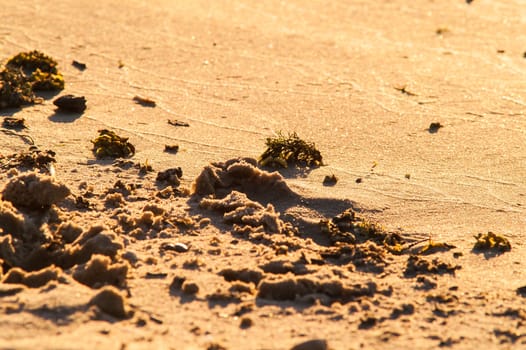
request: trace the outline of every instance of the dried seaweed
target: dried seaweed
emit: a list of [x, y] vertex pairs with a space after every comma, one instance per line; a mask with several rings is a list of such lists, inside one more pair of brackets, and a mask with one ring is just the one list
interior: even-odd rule
[[6, 67], [13, 70], [20, 69], [25, 77], [31, 82], [33, 90], [38, 91], [38, 90], [45, 91], [50, 90], [52, 91], [64, 89], [64, 80], [62, 75], [57, 68], [58, 63], [54, 59], [39, 51], [34, 50], [27, 52], [22, 52], [8, 60]]
[[259, 158], [258, 163], [262, 166], [278, 166], [286, 168], [291, 163], [298, 165], [313, 166], [319, 166], [323, 165], [321, 153], [316, 148], [314, 143], [307, 142], [299, 138], [295, 132], [286, 136], [279, 132], [276, 138], [266, 138], [266, 144], [267, 148]]
[[24, 118], [14, 117], [5, 117], [2, 124], [3, 127], [9, 129], [21, 130], [22, 129], [28, 128], [26, 124], [25, 125], [25, 120]]
[[134, 96], [133, 101], [145, 107], [154, 107], [156, 106], [156, 102], [153, 100], [149, 98], [140, 96], [136, 95], [138, 96]]
[[447, 263], [436, 258], [431, 261], [425, 259], [415, 255], [409, 256], [404, 274], [405, 277], [413, 277], [417, 275], [426, 274], [450, 274], [454, 275], [456, 270], [460, 269], [462, 267], [459, 265], [455, 265]]
[[361, 243], [371, 241], [377, 244], [386, 247], [391, 253], [401, 253], [404, 249], [403, 244], [405, 243], [402, 237], [395, 233], [389, 233], [379, 225], [371, 222], [363, 218], [358, 217], [352, 209], [348, 209], [329, 220], [323, 219], [319, 222], [322, 233], [327, 234], [333, 244], [343, 243]]
[[477, 240], [476, 241], [473, 249], [481, 251], [486, 250], [494, 250], [500, 252], [505, 252], [511, 250], [511, 244], [508, 239], [503, 236], [499, 234], [496, 234], [491, 231], [485, 234], [480, 233], [476, 236], [473, 237]]
[[432, 253], [447, 251], [456, 248], [456, 246], [443, 242], [437, 242], [433, 241], [430, 237], [427, 244], [419, 250], [418, 254], [434, 254]]
[[56, 163], [55, 157], [56, 153], [52, 150], [48, 150], [42, 151], [33, 145], [28, 151], [18, 153], [6, 156], [5, 158], [0, 159], [0, 168], [6, 169], [15, 168], [24, 168], [29, 170], [36, 169], [45, 170], [49, 170], [52, 163]]
[[133, 156], [135, 153], [135, 148], [132, 144], [128, 142], [128, 138], [126, 138], [119, 136], [114, 132], [106, 129], [101, 129], [103, 130], [99, 130], [99, 136], [91, 141], [94, 145], [93, 152], [97, 158], [101, 158], [110, 157], [110, 158], [127, 157]]
[[32, 88], [32, 84], [25, 78], [20, 70], [10, 69], [5, 69], [0, 72], [0, 108], [8, 108], [13, 107], [17, 108], [26, 105], [33, 104], [36, 99]]
[[38, 51], [34, 50], [29, 52], [22, 52], [8, 60], [5, 66], [0, 71], [0, 108], [4, 108], [13, 107], [17, 108], [26, 105], [32, 104], [38, 101], [34, 94], [34, 91], [52, 90], [53, 91], [64, 89], [64, 80], [62, 75], [57, 68], [57, 62], [50, 57]]
[[174, 120], [168, 120], [168, 124], [175, 126], [187, 127], [191, 126], [186, 122], [182, 121], [173, 119]]

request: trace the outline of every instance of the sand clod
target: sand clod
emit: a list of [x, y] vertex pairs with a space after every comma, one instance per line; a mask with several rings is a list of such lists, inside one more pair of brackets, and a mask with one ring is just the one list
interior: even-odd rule
[[269, 197], [279, 197], [295, 196], [294, 192], [290, 189], [281, 175], [277, 172], [268, 172], [257, 168], [257, 160], [250, 158], [235, 158], [224, 162], [213, 163], [205, 167], [193, 184], [193, 190], [196, 194], [203, 195], [228, 193], [233, 189], [243, 192], [253, 199], [258, 200], [262, 198], [268, 199]]
[[98, 288], [104, 285], [112, 285], [118, 287], [123, 287], [126, 283], [126, 277], [129, 265], [125, 263], [118, 263], [112, 264], [111, 259], [102, 255], [94, 255], [89, 262], [76, 267], [73, 273], [73, 278], [79, 282], [93, 288]]
[[90, 300], [89, 305], [93, 305], [97, 306], [100, 310], [114, 317], [121, 319], [129, 318], [131, 316], [132, 312], [128, 310], [127, 302], [124, 296], [114, 287], [110, 286], [106, 286], [99, 292]]
[[2, 198], [7, 201], [11, 202], [16, 208], [40, 209], [48, 207], [59, 202], [65, 198], [70, 194], [70, 190], [64, 185], [57, 182], [53, 177], [42, 175], [35, 173], [31, 173], [18, 176], [8, 182], [2, 191]]
[[45, 285], [50, 281], [57, 280], [62, 273], [62, 269], [52, 266], [40, 270], [32, 272], [27, 272], [19, 268], [13, 268], [9, 270], [3, 279], [2, 283], [22, 284], [28, 287], [33, 288], [37, 288], [41, 287]]
[[262, 226], [267, 232], [274, 233], [285, 233], [289, 231], [290, 227], [281, 220], [278, 212], [276, 212], [273, 205], [269, 204], [265, 207], [259, 203], [251, 200], [242, 192], [233, 191], [222, 199], [205, 198], [201, 200], [200, 205], [203, 208], [219, 211], [224, 213], [224, 218], [225, 222], [235, 224], [241, 224], [256, 228]]

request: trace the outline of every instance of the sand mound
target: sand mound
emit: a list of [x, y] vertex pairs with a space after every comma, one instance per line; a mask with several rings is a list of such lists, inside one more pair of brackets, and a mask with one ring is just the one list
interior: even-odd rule
[[286, 233], [290, 228], [280, 218], [279, 213], [276, 212], [273, 205], [269, 204], [265, 207], [259, 203], [251, 200], [243, 193], [233, 191], [222, 199], [203, 198], [200, 203], [201, 208], [217, 210], [224, 213], [224, 219], [226, 223], [247, 225], [256, 228], [262, 226], [266, 232], [275, 233]]
[[90, 300], [89, 305], [93, 305], [98, 307], [101, 311], [116, 318], [122, 319], [131, 317], [132, 312], [128, 310], [127, 302], [123, 295], [115, 288], [110, 286], [106, 286]]
[[11, 202], [15, 207], [20, 208], [39, 209], [48, 207], [66, 198], [71, 192], [65, 185], [57, 183], [55, 179], [51, 177], [34, 173], [21, 175], [14, 178], [8, 182], [2, 191], [2, 198], [7, 201]]
[[257, 160], [250, 158], [236, 158], [223, 162], [213, 163], [205, 167], [201, 173], [196, 179], [193, 185], [193, 192], [200, 195], [207, 195], [214, 194], [220, 197], [234, 189], [247, 194], [250, 198], [260, 201], [267, 201], [272, 198], [295, 196], [294, 192], [289, 188], [281, 175], [277, 172], [270, 173], [257, 168]]
[[110, 232], [103, 226], [94, 226], [85, 232], [78, 226], [71, 223], [62, 223], [52, 230], [52, 225], [42, 224], [41, 228], [33, 225], [32, 220], [26, 217], [15, 208], [4, 202], [0, 202], [0, 217], [7, 218], [0, 225], [5, 234], [0, 237], [0, 258], [3, 262], [4, 272], [16, 267], [21, 268], [26, 271], [35, 271], [53, 265], [66, 269], [73, 267], [74, 265], [86, 263], [94, 254], [99, 254], [114, 258], [119, 250], [123, 247], [121, 241], [114, 233]]
[[45, 285], [50, 281], [58, 279], [62, 272], [61, 269], [53, 266], [51, 266], [41, 270], [32, 272], [27, 272], [19, 268], [14, 268], [10, 269], [3, 279], [2, 283], [22, 284], [28, 287], [33, 288], [37, 288], [41, 287]]
[[344, 303], [359, 299], [361, 297], [370, 297], [378, 292], [376, 283], [370, 282], [363, 284], [346, 285], [338, 279], [324, 281], [320, 281], [314, 278], [304, 277], [299, 278], [291, 277], [274, 280], [262, 280], [258, 286], [258, 297], [266, 299], [281, 301], [289, 300], [293, 301], [297, 298], [301, 298], [310, 297], [314, 299], [319, 299], [323, 303], [330, 303], [337, 301]]
[[118, 263], [112, 264], [111, 259], [106, 256], [100, 255], [94, 255], [89, 262], [76, 267], [73, 273], [73, 278], [79, 282], [93, 288], [98, 288], [104, 285], [113, 285], [119, 287], [124, 287], [126, 283], [126, 277], [128, 270], [128, 264], [124, 263]]
[[6, 201], [0, 200], [0, 230], [5, 234], [16, 232], [24, 232], [26, 229], [26, 224], [23, 215], [19, 213], [16, 209], [11, 203]]

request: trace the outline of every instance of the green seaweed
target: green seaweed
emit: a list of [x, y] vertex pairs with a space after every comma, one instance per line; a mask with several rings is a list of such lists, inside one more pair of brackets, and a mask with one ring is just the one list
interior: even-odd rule
[[128, 142], [128, 138], [126, 138], [119, 136], [114, 132], [106, 129], [101, 129], [103, 130], [99, 130], [99, 136], [91, 141], [94, 145], [93, 152], [97, 158], [103, 158], [110, 157], [108, 158], [129, 157], [135, 155], [135, 148], [132, 144]]
[[279, 131], [277, 137], [265, 139], [267, 148], [259, 158], [258, 162], [262, 166], [272, 165], [273, 166], [280, 166], [285, 168], [292, 163], [298, 165], [315, 166], [319, 166], [323, 165], [321, 153], [316, 148], [314, 143], [307, 142], [299, 138], [295, 132], [286, 136]]

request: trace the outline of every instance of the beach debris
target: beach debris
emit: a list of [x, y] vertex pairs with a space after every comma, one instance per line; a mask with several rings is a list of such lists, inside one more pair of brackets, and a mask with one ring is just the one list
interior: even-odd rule
[[411, 174], [410, 173], [406, 173], [404, 176], [405, 178], [409, 180], [411, 178]]
[[290, 349], [292, 350], [327, 350], [329, 349], [327, 341], [324, 339], [311, 339], [313, 340], [308, 340], [301, 343], [297, 344]]
[[160, 246], [160, 250], [165, 251], [174, 251], [180, 253], [188, 252], [189, 248], [186, 244], [179, 242], [175, 242], [177, 243], [164, 243]]
[[253, 326], [254, 325], [254, 321], [251, 318], [247, 317], [243, 317], [242, 319], [241, 317], [240, 328], [243, 329], [247, 329]]
[[25, 119], [20, 117], [4, 117], [4, 119], [2, 125], [5, 128], [19, 130], [23, 129], [28, 128], [26, 124], [25, 123]]
[[393, 88], [399, 91], [403, 94], [405, 94], [409, 96], [418, 96], [417, 94], [412, 92], [406, 89], [408, 88], [404, 85], [405, 86], [400, 86], [398, 87], [396, 86]]
[[162, 182], [166, 182], [171, 185], [176, 187], [180, 185], [181, 181], [179, 180], [182, 178], [183, 174], [181, 167], [177, 167], [173, 168], [170, 168], [160, 172], [158, 172], [156, 179], [156, 181]]
[[20, 208], [39, 209], [48, 208], [53, 204], [60, 202], [70, 194], [70, 190], [64, 185], [57, 182], [54, 177], [32, 173], [16, 176], [6, 184], [2, 190], [2, 199], [11, 202], [15, 207]]
[[443, 125], [439, 122], [432, 122], [429, 126], [428, 130], [430, 134], [431, 133], [435, 133], [438, 132], [439, 129], [443, 127]]
[[179, 145], [175, 144], [173, 145], [165, 145], [164, 152], [176, 154], [179, 150]]
[[426, 254], [433, 254], [437, 252], [447, 251], [456, 248], [456, 246], [443, 242], [439, 242], [433, 241], [430, 237], [426, 245], [419, 250], [418, 254], [422, 255]]
[[99, 310], [109, 315], [119, 319], [124, 319], [128, 318], [132, 316], [133, 312], [128, 310], [127, 302], [125, 298], [115, 287], [111, 286], [106, 286], [90, 300], [89, 305], [93, 305], [99, 308]]
[[328, 186], [333, 186], [337, 183], [338, 179], [333, 173], [331, 176], [327, 175], [325, 176], [323, 181], [323, 185]]
[[86, 100], [84, 96], [76, 96], [69, 94], [60, 97], [54, 100], [53, 103], [56, 106], [61, 110], [72, 112], [81, 113], [86, 109]]
[[101, 158], [110, 157], [110, 158], [127, 157], [133, 156], [135, 153], [135, 148], [129, 141], [128, 143], [128, 138], [122, 137], [118, 135], [114, 132], [106, 129], [101, 129], [103, 130], [99, 130], [99, 136], [91, 141], [94, 145], [93, 152], [97, 158]]
[[141, 176], [144, 175], [149, 172], [153, 172], [154, 170], [151, 164], [149, 164], [149, 160], [147, 158], [144, 163], [139, 162], [137, 165], [137, 166], [139, 169], [139, 173]]
[[5, 65], [0, 71], [0, 108], [19, 107], [36, 103], [42, 100], [34, 95], [34, 91], [55, 91], [64, 89], [64, 78], [57, 68], [57, 61], [39, 51], [35, 51], [22, 52], [9, 59]]
[[54, 59], [39, 51], [35, 50], [27, 52], [22, 52], [9, 59], [6, 64], [6, 68], [12, 70], [20, 70], [25, 78], [31, 83], [32, 91], [54, 91], [64, 89], [64, 80], [62, 75], [57, 68], [58, 63]]
[[410, 255], [407, 261], [406, 270], [405, 268], [404, 275], [406, 277], [412, 277], [423, 274], [450, 274], [454, 275], [456, 270], [460, 269], [462, 267], [459, 265], [455, 265], [444, 262], [437, 258], [436, 258], [431, 261], [427, 260], [416, 255]]
[[82, 63], [78, 61], [74, 60], [72, 62], [72, 66], [81, 71], [84, 71], [87, 67], [85, 63]]
[[170, 119], [172, 120], [168, 120], [168, 124], [178, 127], [188, 127], [190, 126], [189, 123], [182, 121], [174, 119]]
[[517, 287], [516, 293], [521, 296], [524, 297], [526, 297], [526, 285], [518, 288]]
[[507, 238], [502, 235], [494, 233], [490, 231], [485, 234], [480, 233], [474, 237], [476, 241], [473, 249], [477, 251], [483, 251], [492, 250], [500, 252], [506, 252], [511, 250], [511, 244]]
[[51, 150], [42, 151], [35, 146], [31, 146], [28, 151], [24, 151], [19, 153], [12, 154], [0, 159], [0, 168], [6, 169], [15, 168], [21, 168], [29, 170], [37, 169], [42, 170], [49, 170], [51, 164], [56, 163], [55, 155], [57, 154]]
[[363, 180], [360, 176], [359, 178], [356, 178], [355, 182], [359, 184], [363, 182]]
[[12, 107], [17, 108], [23, 105], [29, 105], [35, 103], [37, 100], [33, 92], [32, 85], [29, 80], [24, 77], [20, 70], [16, 70], [4, 68], [0, 73], [0, 108], [8, 108]]
[[328, 235], [333, 245], [341, 243], [357, 243], [372, 242], [386, 248], [392, 253], [401, 253], [403, 250], [404, 239], [399, 234], [387, 232], [381, 225], [372, 222], [360, 217], [350, 208], [330, 219], [320, 219], [319, 224], [322, 233]]
[[137, 95], [133, 97], [133, 101], [134, 101], [142, 106], [147, 107], [154, 107], [156, 106], [156, 102], [153, 100], [147, 97], [144, 97]]
[[259, 158], [258, 162], [260, 166], [277, 166], [285, 168], [292, 164], [300, 166], [319, 166], [323, 165], [321, 153], [316, 148], [314, 143], [307, 142], [299, 138], [295, 132], [286, 136], [281, 133], [281, 131], [273, 138], [271, 137], [266, 139], [266, 144], [267, 148]]

